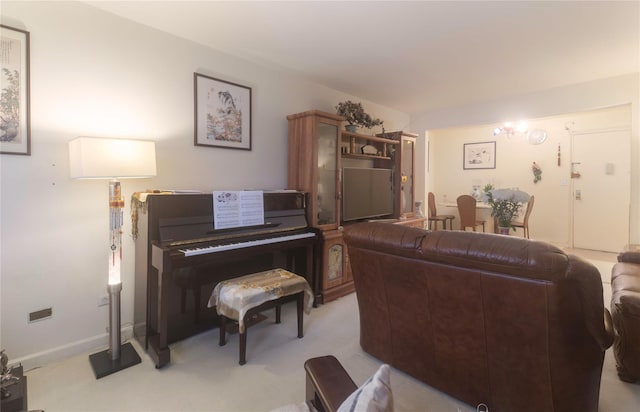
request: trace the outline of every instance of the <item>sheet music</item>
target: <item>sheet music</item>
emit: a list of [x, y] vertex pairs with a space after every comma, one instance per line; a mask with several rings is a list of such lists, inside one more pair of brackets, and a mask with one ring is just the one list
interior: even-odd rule
[[248, 191], [213, 191], [213, 206], [214, 229], [221, 229], [246, 226], [260, 225], [264, 224], [264, 210], [263, 191], [252, 190]]

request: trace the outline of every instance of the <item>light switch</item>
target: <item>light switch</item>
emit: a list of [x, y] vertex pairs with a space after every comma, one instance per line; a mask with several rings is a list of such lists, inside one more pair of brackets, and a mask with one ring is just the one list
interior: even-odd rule
[[605, 174], [609, 175], [613, 175], [615, 172], [615, 165], [612, 163], [606, 163], [605, 166]]

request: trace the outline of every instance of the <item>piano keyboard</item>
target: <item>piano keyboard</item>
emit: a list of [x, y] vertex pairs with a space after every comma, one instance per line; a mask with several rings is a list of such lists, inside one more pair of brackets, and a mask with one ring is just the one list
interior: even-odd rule
[[268, 244], [276, 243], [313, 237], [317, 236], [312, 232], [269, 238], [235, 243], [199, 248], [179, 249], [186, 257], [191, 256], [213, 253], [230, 250], [251, 247]]

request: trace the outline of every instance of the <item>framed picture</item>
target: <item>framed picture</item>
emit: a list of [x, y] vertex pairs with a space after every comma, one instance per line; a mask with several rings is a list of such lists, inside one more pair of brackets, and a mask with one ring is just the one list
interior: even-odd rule
[[463, 169], [496, 169], [496, 141], [490, 142], [468, 143], [463, 145]]
[[29, 32], [9, 27], [4, 25], [0, 25], [0, 153], [5, 154], [30, 155], [31, 146], [30, 141], [29, 60]]
[[194, 73], [195, 126], [194, 145], [201, 146], [220, 147], [234, 149], [251, 150], [251, 88], [200, 74]]

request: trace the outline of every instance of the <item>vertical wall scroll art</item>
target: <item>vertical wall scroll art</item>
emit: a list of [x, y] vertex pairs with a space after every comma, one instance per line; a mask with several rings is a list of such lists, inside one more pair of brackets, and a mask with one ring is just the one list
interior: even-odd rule
[[2, 25], [0, 25], [0, 153], [7, 154], [30, 155], [30, 118], [29, 85], [29, 32]]

